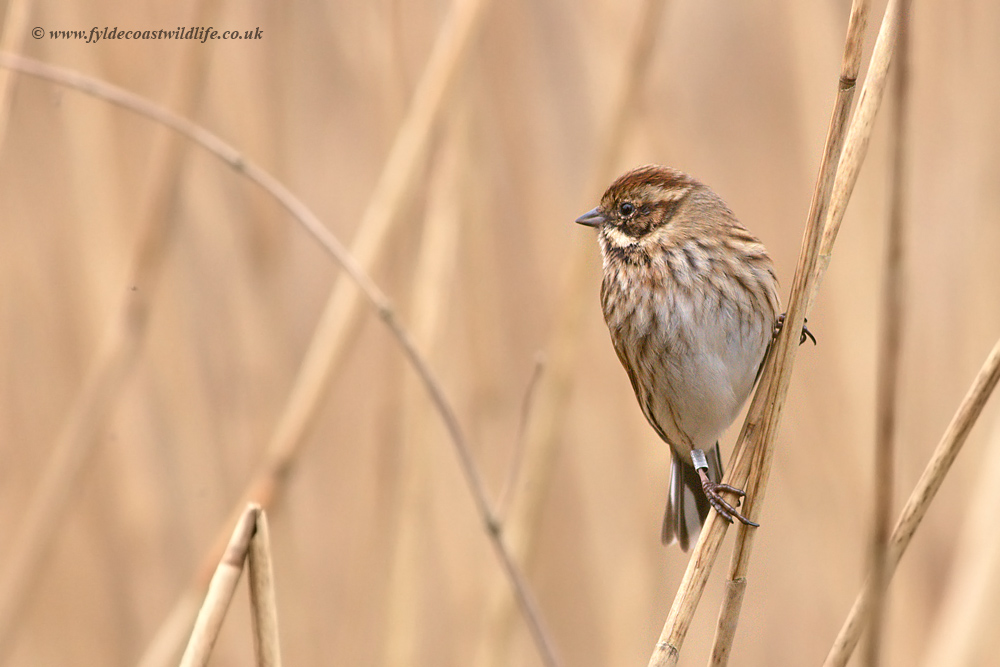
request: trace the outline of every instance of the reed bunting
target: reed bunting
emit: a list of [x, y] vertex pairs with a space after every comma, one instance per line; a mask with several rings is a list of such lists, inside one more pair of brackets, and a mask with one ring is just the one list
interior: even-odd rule
[[[717, 194], [691, 176], [666, 166], [643, 166], [621, 176], [606, 190], [598, 206], [575, 221], [597, 229], [603, 264], [601, 305], [614, 347], [628, 375], [642, 411], [657, 434], [671, 447], [672, 463], [668, 497], [661, 535], [664, 545], [676, 541], [685, 552], [698, 535], [711, 505], [730, 524], [734, 518], [748, 525], [757, 526], [736, 509], [745, 492], [721, 482], [723, 472], [718, 439], [736, 417], [754, 385], [773, 336], [780, 327], [778, 285], [772, 262], [763, 244], [744, 227]], [[736, 494], [732, 505], [721, 496], [720, 491]]]

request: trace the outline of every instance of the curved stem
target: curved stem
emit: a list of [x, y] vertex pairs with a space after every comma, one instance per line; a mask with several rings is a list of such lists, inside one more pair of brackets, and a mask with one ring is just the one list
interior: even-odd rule
[[151, 119], [174, 130], [199, 145], [269, 193], [317, 242], [341, 267], [357, 286], [397, 341], [427, 391], [449, 434], [484, 527], [517, 598], [531, 633], [546, 665], [558, 665], [553, 643], [543, 626], [541, 616], [527, 583], [504, 541], [502, 531], [456, 414], [442, 387], [405, 328], [397, 319], [391, 302], [339, 240], [322, 223], [316, 215], [281, 182], [244, 156], [240, 151], [200, 125], [175, 115], [145, 98], [70, 70], [49, 65], [33, 59], [2, 53], [0, 57], [0, 66], [79, 90]]

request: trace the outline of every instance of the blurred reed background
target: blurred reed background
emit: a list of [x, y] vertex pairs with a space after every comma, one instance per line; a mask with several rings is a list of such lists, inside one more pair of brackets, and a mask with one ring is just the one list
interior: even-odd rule
[[[572, 224], [619, 171], [647, 161], [675, 165], [711, 184], [770, 249], [787, 296], [834, 94], [850, 2], [669, 0], [652, 28], [653, 42], [612, 152], [606, 147], [646, 2], [512, 0], [486, 4], [372, 273], [431, 360], [470, 438], [491, 499], [501, 495], [514, 460], [523, 462], [502, 506], [534, 590], [566, 665], [645, 664], [687, 562], [682, 552], [658, 543], [669, 465], [668, 451], [644, 421], [609, 342], [599, 307], [599, 252], [591, 231]], [[149, 305], [140, 341], [74, 483], [62, 489], [70, 502], [12, 627], [5, 662], [10, 665], [136, 665], [170, 612], [266, 454], [339, 271], [303, 230], [247, 179], [149, 121], [74, 91], [15, 75], [0, 159], [0, 570], [8, 567], [30, 503], [122, 307], [130, 299]], [[286, 665], [534, 665], [540, 661], [520, 618], [504, 614], [508, 591], [438, 416], [382, 323], [364, 309], [269, 515]], [[9, 0], [3, 44], [19, 36], [24, 54], [89, 74], [154, 100], [220, 134], [300, 196], [345, 244], [354, 238], [450, 5], [443, 0], [305, 3], [18, 2], [28, 15], [12, 38]], [[810, 324], [820, 344], [800, 350], [732, 661], [733, 665], [805, 665], [821, 663], [862, 581], [870, 519], [876, 340], [887, 192], [887, 115], [884, 109]], [[913, 3], [906, 314], [903, 336], [895, 515], [1000, 331], [1000, 7], [989, 0]], [[1000, 614], [1000, 572], [987, 562], [973, 587], [984, 594], [976, 613], [963, 617], [964, 572], [980, 554], [1000, 508], [985, 464], [1000, 446], [1000, 408], [991, 401], [891, 585], [885, 665], [916, 666], [963, 630], [995, 627]], [[173, 29], [180, 24], [263, 31], [258, 41], [68, 41], [30, 38], [30, 29]], [[247, 664], [253, 659], [245, 592], [240, 589], [212, 660], [213, 665]], [[710, 647], [724, 570], [717, 569], [682, 654], [682, 665], [703, 664]], [[989, 665], [1000, 636], [982, 631], [961, 655], [927, 664]], [[150, 229], [164, 255], [136, 273], [135, 253]], [[522, 406], [540, 352], [545, 360], [525, 420]], [[883, 3], [871, 11], [868, 52]]]

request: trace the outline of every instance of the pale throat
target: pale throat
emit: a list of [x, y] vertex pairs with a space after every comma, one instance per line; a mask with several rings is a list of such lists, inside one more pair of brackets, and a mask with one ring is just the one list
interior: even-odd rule
[[616, 227], [606, 227], [603, 231], [604, 240], [609, 246], [620, 249], [631, 247], [641, 247], [641, 240], [631, 237]]
[[656, 247], [670, 246], [676, 241], [677, 234], [671, 229], [669, 224], [665, 224], [638, 238], [632, 237], [617, 227], [607, 226], [602, 231], [603, 241], [608, 247], [621, 250], [630, 249], [640, 251], [649, 251]]

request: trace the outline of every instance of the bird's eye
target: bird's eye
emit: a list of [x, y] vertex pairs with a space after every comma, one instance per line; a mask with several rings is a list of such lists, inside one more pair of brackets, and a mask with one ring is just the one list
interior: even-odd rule
[[622, 218], [629, 218], [634, 214], [636, 209], [634, 204], [630, 202], [622, 202], [619, 206], [619, 212]]

